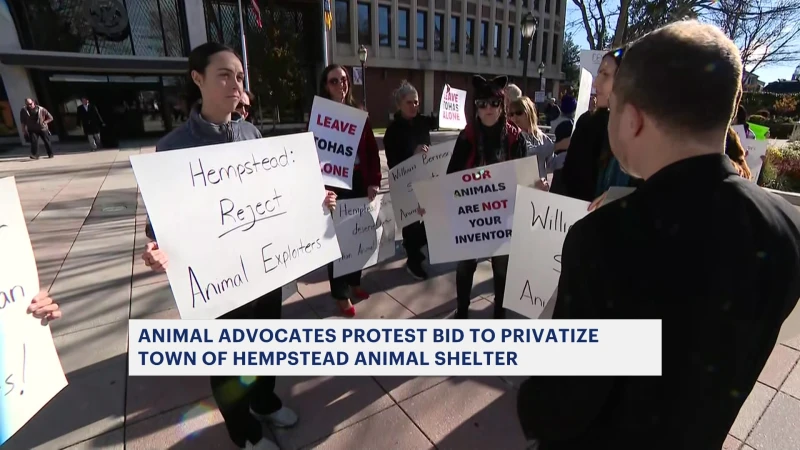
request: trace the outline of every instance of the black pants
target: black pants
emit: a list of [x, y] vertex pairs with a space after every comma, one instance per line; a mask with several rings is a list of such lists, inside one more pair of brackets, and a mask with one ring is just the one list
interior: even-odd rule
[[[263, 438], [262, 424], [250, 414], [250, 409], [260, 414], [270, 414], [282, 408], [282, 403], [280, 399], [274, 392], [276, 381], [276, 376], [239, 377], [235, 376], [212, 376], [210, 380], [212, 393], [222, 415], [231, 440], [239, 447], [245, 447], [247, 440], [254, 444]], [[281, 319], [282, 291], [280, 288], [220, 317], [220, 319]]]
[[[327, 265], [328, 278], [330, 285], [330, 289], [332, 297], [337, 300], [346, 300], [350, 298], [349, 287], [356, 286], [360, 286], [361, 283], [362, 271], [358, 271], [338, 277], [334, 277], [333, 262]], [[347, 190], [335, 188], [327, 188], [337, 193], [337, 200], [361, 198], [368, 197], [367, 188], [364, 184], [362, 174], [358, 171], [353, 171], [353, 181], [352, 190]]]
[[[472, 296], [473, 277], [478, 265], [478, 260], [465, 260], [459, 262], [457, 266], [456, 273], [457, 305], [458, 303], [457, 317], [467, 317]], [[494, 295], [494, 317], [503, 317], [504, 313], [503, 305], [509, 256], [505, 255], [491, 258], [492, 269], [493, 273]]]
[[45, 146], [46, 151], [49, 156], [53, 156], [52, 146], [51, 145], [49, 132], [45, 131], [29, 131], [31, 154], [32, 156], [37, 157], [38, 155], [39, 139], [41, 138]]
[[425, 257], [421, 250], [427, 243], [427, 238], [425, 229], [423, 224], [418, 221], [408, 225], [402, 229], [403, 245], [407, 254], [409, 264], [421, 264], [425, 259]]

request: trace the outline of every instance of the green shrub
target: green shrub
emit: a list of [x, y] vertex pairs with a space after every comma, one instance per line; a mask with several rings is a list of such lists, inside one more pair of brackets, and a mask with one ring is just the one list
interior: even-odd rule
[[764, 92], [744, 92], [741, 103], [750, 114], [754, 113], [761, 115], [762, 110], [770, 112], [770, 115], [764, 115], [768, 117], [777, 115], [792, 116], [796, 116], [800, 115], [800, 94], [776, 94]]
[[753, 115], [749, 116], [748, 121], [759, 125], [763, 125], [767, 120], [767, 118], [761, 115]]
[[761, 185], [773, 189], [789, 192], [800, 192], [800, 143], [795, 142], [779, 147], [772, 146], [768, 148], [764, 165], [762, 169], [761, 178]]

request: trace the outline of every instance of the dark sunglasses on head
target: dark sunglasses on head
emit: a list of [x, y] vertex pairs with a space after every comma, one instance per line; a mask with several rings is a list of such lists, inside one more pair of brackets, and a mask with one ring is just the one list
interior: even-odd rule
[[492, 108], [497, 108], [501, 106], [503, 102], [499, 99], [493, 99], [491, 100], [475, 100], [475, 106], [480, 109], [483, 109], [488, 107], [489, 106], [494, 107]]
[[522, 111], [513, 111], [509, 112], [509, 114], [510, 117], [520, 116], [524, 116], [526, 113]]
[[334, 78], [328, 79], [328, 84], [330, 84], [334, 86], [337, 86], [344, 85], [348, 83], [348, 81], [346, 77], [342, 77], [340, 78]]

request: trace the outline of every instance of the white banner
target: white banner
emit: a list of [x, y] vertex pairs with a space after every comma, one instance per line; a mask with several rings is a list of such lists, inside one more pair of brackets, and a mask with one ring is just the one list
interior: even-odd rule
[[129, 328], [129, 376], [252, 376], [261, 375], [286, 376], [660, 376], [662, 371], [662, 322], [658, 320], [561, 320], [533, 322], [526, 320], [373, 320], [352, 321], [286, 320], [207, 320], [201, 321], [131, 320]]
[[742, 145], [746, 152], [745, 159], [751, 172], [751, 181], [756, 182], [761, 171], [768, 147], [770, 141], [764, 140], [749, 139], [747, 136], [743, 125], [738, 125], [733, 127], [741, 141]]
[[513, 222], [513, 230], [504, 301], [505, 307], [533, 319], [539, 318], [558, 285], [561, 269], [561, 257], [563, 244], [567, 233], [573, 224], [588, 214], [589, 203], [582, 201], [525, 187], [518, 186], [516, 196], [516, 207]]
[[593, 80], [591, 74], [585, 69], [581, 69], [581, 75], [575, 115], [574, 125], [576, 124], [581, 115], [588, 111], [590, 99], [592, 92], [592, 84]]
[[42, 326], [41, 321], [26, 313], [27, 308], [39, 290], [38, 272], [14, 178], [0, 179], [0, 287], [0, 446], [21, 428], [40, 410], [68, 384], [55, 348], [49, 326]]
[[342, 254], [341, 258], [334, 261], [334, 276], [337, 277], [370, 267], [394, 256], [395, 252], [395, 224], [391, 196], [387, 194], [379, 194], [371, 203], [368, 198], [348, 199], [337, 201], [337, 207], [333, 214], [339, 246]]
[[310, 117], [309, 131], [313, 132], [319, 159], [319, 168], [322, 173], [324, 184], [328, 186], [348, 189], [352, 188], [353, 167], [357, 159], [357, 151], [364, 129], [367, 118], [367, 112], [341, 103], [315, 96]]
[[330, 211], [323, 204], [326, 194], [311, 132], [291, 135], [134, 156], [130, 158], [159, 245], [169, 256], [168, 278], [182, 319], [204, 319], [215, 318], [285, 285], [341, 256]]
[[594, 50], [580, 50], [580, 64], [582, 69], [586, 69], [594, 79], [596, 77], [603, 57], [608, 51]]
[[399, 230], [412, 223], [421, 220], [418, 210], [419, 204], [413, 188], [413, 183], [437, 177], [446, 173], [452, 153], [454, 143], [450, 145], [443, 145], [431, 146], [428, 152], [417, 154], [411, 157], [389, 170], [388, 180], [394, 208], [394, 216]]
[[508, 255], [517, 184], [531, 186], [539, 179], [537, 158], [533, 156], [483, 167], [471, 169], [413, 183], [419, 202], [426, 212], [424, 219], [431, 264]]
[[446, 84], [443, 89], [439, 110], [439, 129], [450, 129], [461, 130], [465, 128], [467, 123], [466, 118], [465, 105], [467, 93], [466, 91], [454, 88]]

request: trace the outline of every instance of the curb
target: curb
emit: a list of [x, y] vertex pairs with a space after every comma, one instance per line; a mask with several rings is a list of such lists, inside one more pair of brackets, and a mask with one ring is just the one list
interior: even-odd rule
[[800, 206], [800, 194], [782, 191], [775, 190], [767, 188], [762, 188], [776, 195], [783, 198], [783, 199], [796, 206]]

